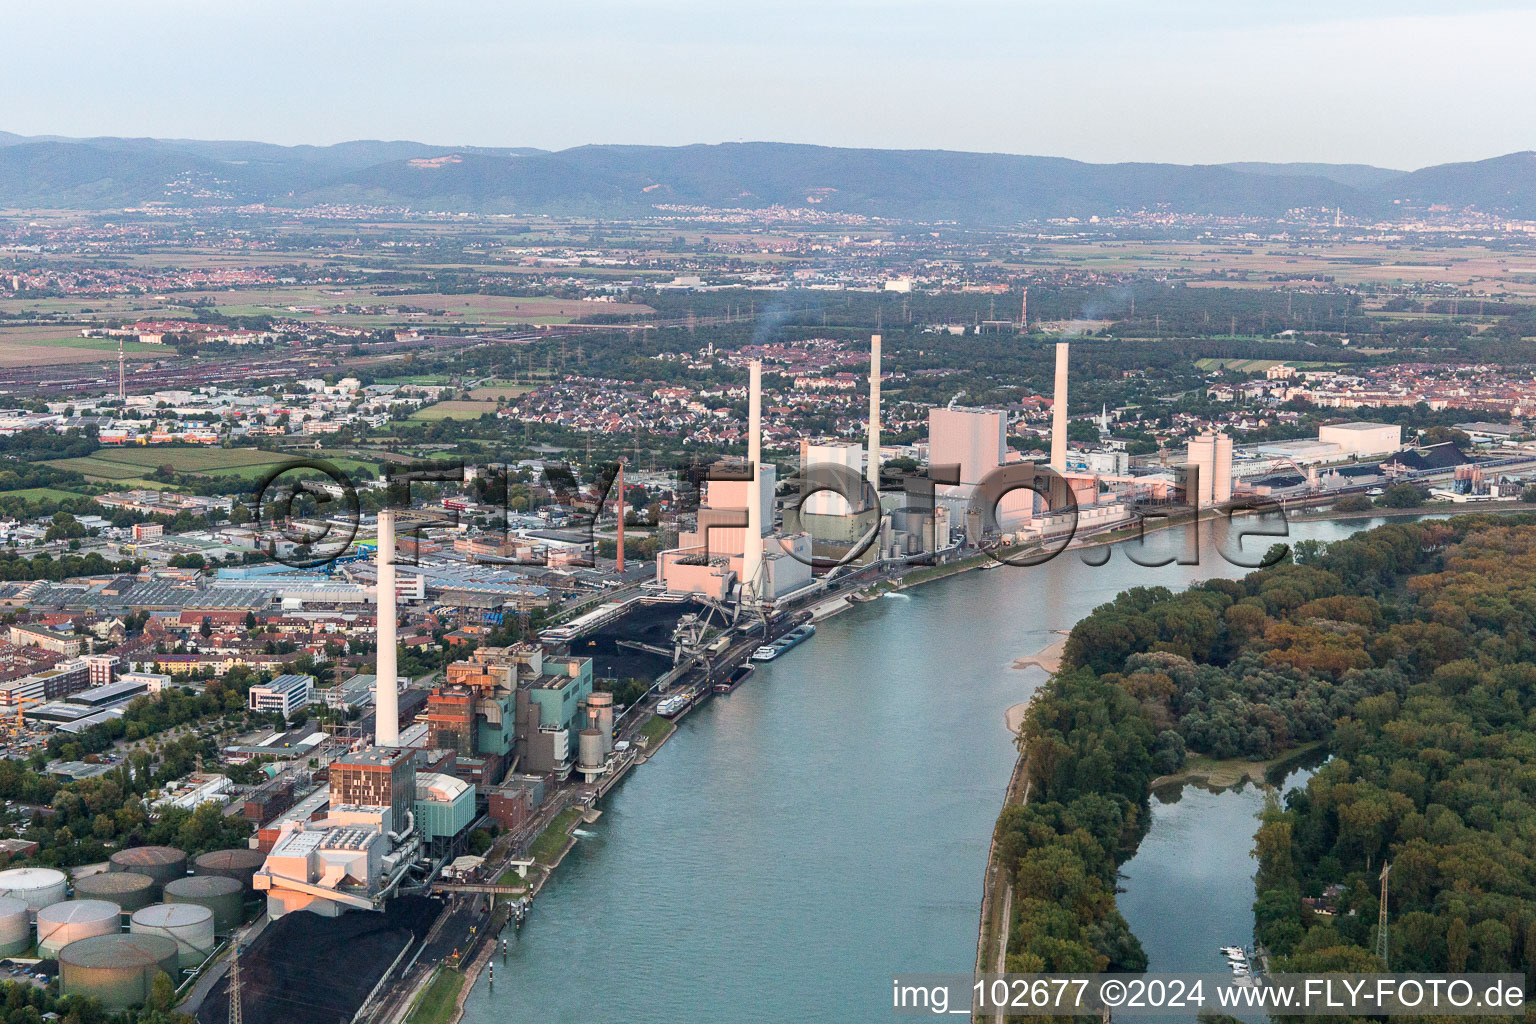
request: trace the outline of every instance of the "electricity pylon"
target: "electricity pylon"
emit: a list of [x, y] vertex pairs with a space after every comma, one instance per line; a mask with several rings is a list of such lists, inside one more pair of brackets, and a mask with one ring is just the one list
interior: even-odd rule
[[1382, 962], [1384, 970], [1388, 968], [1389, 950], [1388, 923], [1388, 879], [1391, 863], [1384, 863], [1380, 876], [1381, 887], [1379, 904], [1378, 927], [1376, 954]]

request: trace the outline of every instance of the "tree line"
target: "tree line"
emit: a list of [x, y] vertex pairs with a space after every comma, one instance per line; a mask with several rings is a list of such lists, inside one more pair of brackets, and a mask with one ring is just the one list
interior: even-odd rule
[[1284, 561], [1239, 580], [1211, 580], [1176, 595], [1163, 587], [1129, 589], [1076, 624], [1066, 645], [1062, 668], [1037, 695], [1021, 731], [1030, 802], [1004, 811], [995, 832], [1002, 864], [1015, 886], [1008, 970], [1136, 970], [1146, 959], [1114, 903], [1115, 874], [1148, 827], [1151, 781], [1181, 770], [1190, 751], [1215, 758], [1271, 758], [1318, 740], [1332, 756], [1305, 786], [1272, 803], [1257, 833], [1256, 938], [1294, 970], [1381, 970], [1375, 956], [1376, 878], [1384, 861], [1392, 861], [1391, 965], [1402, 970], [1523, 970], [1536, 958], [1536, 645], [1536, 517], [1472, 516], [1389, 526], [1328, 545], [1298, 544]]

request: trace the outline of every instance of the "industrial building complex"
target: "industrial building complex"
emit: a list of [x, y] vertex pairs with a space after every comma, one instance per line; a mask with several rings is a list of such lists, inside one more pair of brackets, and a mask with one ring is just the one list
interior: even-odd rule
[[[676, 532], [645, 564], [625, 564], [626, 466], [619, 465], [613, 493], [581, 489], [497, 538], [471, 494], [472, 473], [445, 490], [431, 512], [382, 507], [371, 525], [323, 566], [251, 565], [10, 585], [0, 595], [27, 614], [7, 630], [17, 670], [0, 683], [0, 710], [21, 753], [127, 726], [146, 701], [219, 695], [228, 711], [246, 716], [247, 733], [219, 740], [223, 771], [200, 770], [172, 781], [145, 803], [152, 814], [194, 813], [211, 804], [250, 827], [250, 842], [189, 857], [175, 846], [130, 846], [72, 877], [46, 866], [0, 870], [0, 952], [56, 964], [62, 992], [90, 994], [116, 1009], [144, 1002], [159, 972], [191, 982], [202, 1024], [222, 1024], [222, 1007], [241, 1006], [239, 963], [254, 995], [293, 981], [292, 951], [350, 942], [360, 965], [323, 1006], [337, 1020], [399, 1017], [398, 993], [422, 982], [418, 964], [478, 948], [491, 907], [521, 916], [546, 874], [528, 852], [546, 828], [563, 842], [675, 721], [814, 632], [813, 622], [896, 582], [909, 567], [1054, 547], [1158, 517], [1372, 494], [1401, 481], [1422, 482], [1453, 501], [1492, 500], [1512, 494], [1526, 468], [1517, 456], [1474, 455], [1453, 442], [1408, 446], [1399, 426], [1363, 420], [1325, 423], [1314, 437], [1242, 444], [1218, 424], [1203, 424], [1154, 454], [1132, 454], [1109, 434], [1109, 412], [1068, 417], [1071, 343], [1054, 344], [1054, 393], [1016, 406], [924, 406], [926, 437], [897, 446], [882, 443], [882, 338], [869, 338], [868, 415], [857, 434], [798, 439], [797, 464], [764, 457], [763, 360], [746, 359], [744, 458], [714, 458], [700, 468], [690, 506], [680, 485], [658, 501]], [[125, 759], [74, 751], [47, 764], [54, 779], [78, 780], [131, 770]], [[612, 515], [615, 558], [595, 558], [596, 526]], [[146, 618], [134, 643], [114, 616]], [[594, 532], [581, 539], [562, 529], [584, 516]], [[532, 607], [548, 615], [542, 626], [522, 628]], [[1049, 433], [1019, 443], [1036, 421]]]

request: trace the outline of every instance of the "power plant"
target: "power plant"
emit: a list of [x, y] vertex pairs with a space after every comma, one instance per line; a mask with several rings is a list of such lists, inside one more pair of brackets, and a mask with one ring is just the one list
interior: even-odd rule
[[811, 586], [811, 540], [803, 530], [773, 531], [777, 476], [775, 467], [762, 461], [761, 361], [753, 360], [749, 365], [747, 454], [745, 462], [725, 459], [715, 465], [702, 485], [696, 530], [680, 532], [677, 547], [661, 551], [657, 557], [657, 584], [670, 595], [692, 595], [757, 611]]
[[[279, 818], [260, 862], [232, 855], [198, 863], [198, 875], [165, 888], [167, 903], [207, 907], [222, 921], [230, 915], [232, 888], [249, 870], [251, 887], [266, 894], [268, 915], [276, 919], [299, 909], [332, 918], [348, 910], [378, 910], [403, 887], [423, 888], [442, 861], [433, 854], [463, 833], [474, 818], [474, 787], [440, 773], [417, 773], [417, 759], [424, 751], [400, 744], [399, 719], [395, 513], [387, 509], [379, 512], [376, 566], [375, 744], [347, 753], [329, 764], [328, 806], [323, 812]], [[428, 700], [428, 739], [471, 754], [480, 735], [506, 737], [503, 755], [510, 750], [515, 714], [511, 689], [498, 690], [499, 676], [455, 664]], [[487, 716], [488, 728], [476, 729], [479, 715]]]
[[330, 806], [324, 817], [284, 821], [261, 869], [252, 877], [255, 890], [267, 892], [268, 915], [275, 918], [295, 910], [307, 910], [325, 916], [335, 916], [348, 909], [378, 910], [411, 870], [422, 850], [422, 839], [415, 827], [413, 808], [416, 786], [414, 750], [370, 746], [331, 763]]

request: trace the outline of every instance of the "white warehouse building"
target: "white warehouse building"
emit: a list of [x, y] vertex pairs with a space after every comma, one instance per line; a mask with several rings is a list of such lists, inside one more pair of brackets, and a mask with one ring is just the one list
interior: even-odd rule
[[1355, 421], [1345, 423], [1326, 425], [1319, 428], [1319, 441], [1338, 444], [1344, 455], [1360, 458], [1392, 454], [1402, 449], [1401, 426], [1397, 425]]

